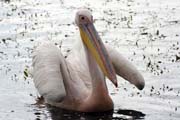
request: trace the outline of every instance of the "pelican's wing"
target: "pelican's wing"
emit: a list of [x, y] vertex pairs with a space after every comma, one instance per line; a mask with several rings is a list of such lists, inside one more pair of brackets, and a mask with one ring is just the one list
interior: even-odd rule
[[41, 95], [45, 98], [46, 101], [57, 102], [59, 102], [63, 100], [63, 99], [66, 95], [65, 87], [64, 87], [62, 71], [60, 65], [61, 65], [61, 61], [65, 59], [64, 58], [61, 53], [59, 49], [54, 45], [50, 43], [46, 43], [42, 45], [41, 45], [34, 51], [33, 56], [33, 74], [34, 82], [35, 86], [40, 94]]
[[144, 88], [145, 82], [143, 77], [140, 73], [135, 67], [134, 65], [133, 65], [119, 53], [119, 52], [107, 45], [106, 46], [107, 50], [114, 66], [116, 73], [117, 74], [122, 77], [126, 80], [133, 84], [139, 89], [140, 89], [140, 90]]

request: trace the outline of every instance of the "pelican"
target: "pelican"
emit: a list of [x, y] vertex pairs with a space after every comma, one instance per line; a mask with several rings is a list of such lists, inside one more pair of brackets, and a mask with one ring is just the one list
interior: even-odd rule
[[44, 97], [46, 103], [50, 104], [50, 105], [69, 110], [72, 110], [84, 112], [96, 112], [112, 110], [114, 107], [113, 102], [108, 92], [108, 89], [105, 81], [106, 77], [117, 87], [118, 86], [117, 81], [116, 74], [122, 77], [126, 80], [135, 85], [138, 89], [142, 90], [145, 84], [144, 79], [135, 67], [129, 62], [117, 51], [109, 46], [104, 44], [101, 39], [93, 24], [93, 17], [90, 11], [86, 9], [82, 9], [77, 11], [75, 19], [75, 22], [79, 29], [80, 33], [80, 40], [77, 41], [66, 59], [61, 52], [54, 44], [50, 43], [45, 43], [41, 45], [34, 50], [33, 57], [33, 78], [35, 86], [38, 91], [40, 95]]

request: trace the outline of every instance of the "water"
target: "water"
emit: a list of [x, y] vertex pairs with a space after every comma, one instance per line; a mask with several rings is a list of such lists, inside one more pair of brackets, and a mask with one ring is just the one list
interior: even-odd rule
[[[180, 1], [178, 0], [115, 0], [88, 0], [84, 1], [80, 0], [46, 0], [42, 1], [38, 0], [4, 0], [0, 2], [0, 76], [1, 80], [0, 89], [0, 120], [43, 120], [45, 119], [52, 120], [62, 119], [99, 120], [139, 119], [160, 119], [175, 120], [180, 118], [180, 48], [180, 32]], [[74, 23], [74, 19], [75, 13], [79, 7], [86, 7], [91, 9], [93, 13], [95, 21], [95, 25], [101, 36], [103, 41], [111, 45], [127, 58], [138, 68], [145, 78], [146, 86], [143, 91], [139, 91], [132, 85], [120, 78], [119, 79], [119, 88], [114, 88], [112, 84], [108, 82], [109, 90], [115, 104], [115, 109], [106, 113], [95, 113], [91, 114], [81, 113], [59, 109], [52, 107], [40, 106], [34, 105], [37, 94], [31, 78], [25, 74], [27, 69], [31, 66], [31, 57], [33, 48], [45, 41], [51, 41], [61, 48], [62, 52], [66, 55], [68, 50], [72, 47], [72, 42], [78, 39], [78, 30]]]

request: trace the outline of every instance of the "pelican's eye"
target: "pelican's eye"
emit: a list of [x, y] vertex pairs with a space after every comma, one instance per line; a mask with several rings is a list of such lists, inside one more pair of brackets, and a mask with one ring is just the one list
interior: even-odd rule
[[80, 19], [83, 20], [86, 18], [83, 16], [81, 16]]
[[86, 17], [85, 16], [81, 16], [79, 17], [80, 21], [86, 21]]
[[[80, 25], [81, 24], [86, 24], [91, 23], [91, 20], [87, 19], [89, 18], [85, 16], [79, 16]], [[90, 17], [90, 19], [91, 19], [91, 18]]]

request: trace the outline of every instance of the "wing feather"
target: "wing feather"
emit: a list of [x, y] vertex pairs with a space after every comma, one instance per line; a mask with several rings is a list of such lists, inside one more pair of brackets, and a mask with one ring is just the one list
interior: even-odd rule
[[116, 72], [116, 74], [117, 74], [122, 77], [126, 80], [133, 84], [139, 89], [140, 89], [140, 90], [144, 88], [145, 84], [144, 78], [143, 77], [133, 64], [130, 62], [119, 53], [119, 52], [107, 45], [106, 46], [107, 50], [109, 54], [110, 58], [111, 59]]
[[53, 102], [59, 102], [63, 100], [63, 99], [66, 95], [66, 93], [63, 80], [62, 71], [60, 67], [62, 59], [64, 59], [59, 49], [54, 45], [50, 43], [46, 43], [41, 45], [34, 51], [33, 56], [33, 74], [34, 82], [35, 86], [40, 94], [41, 95], [45, 98], [45, 100]]

